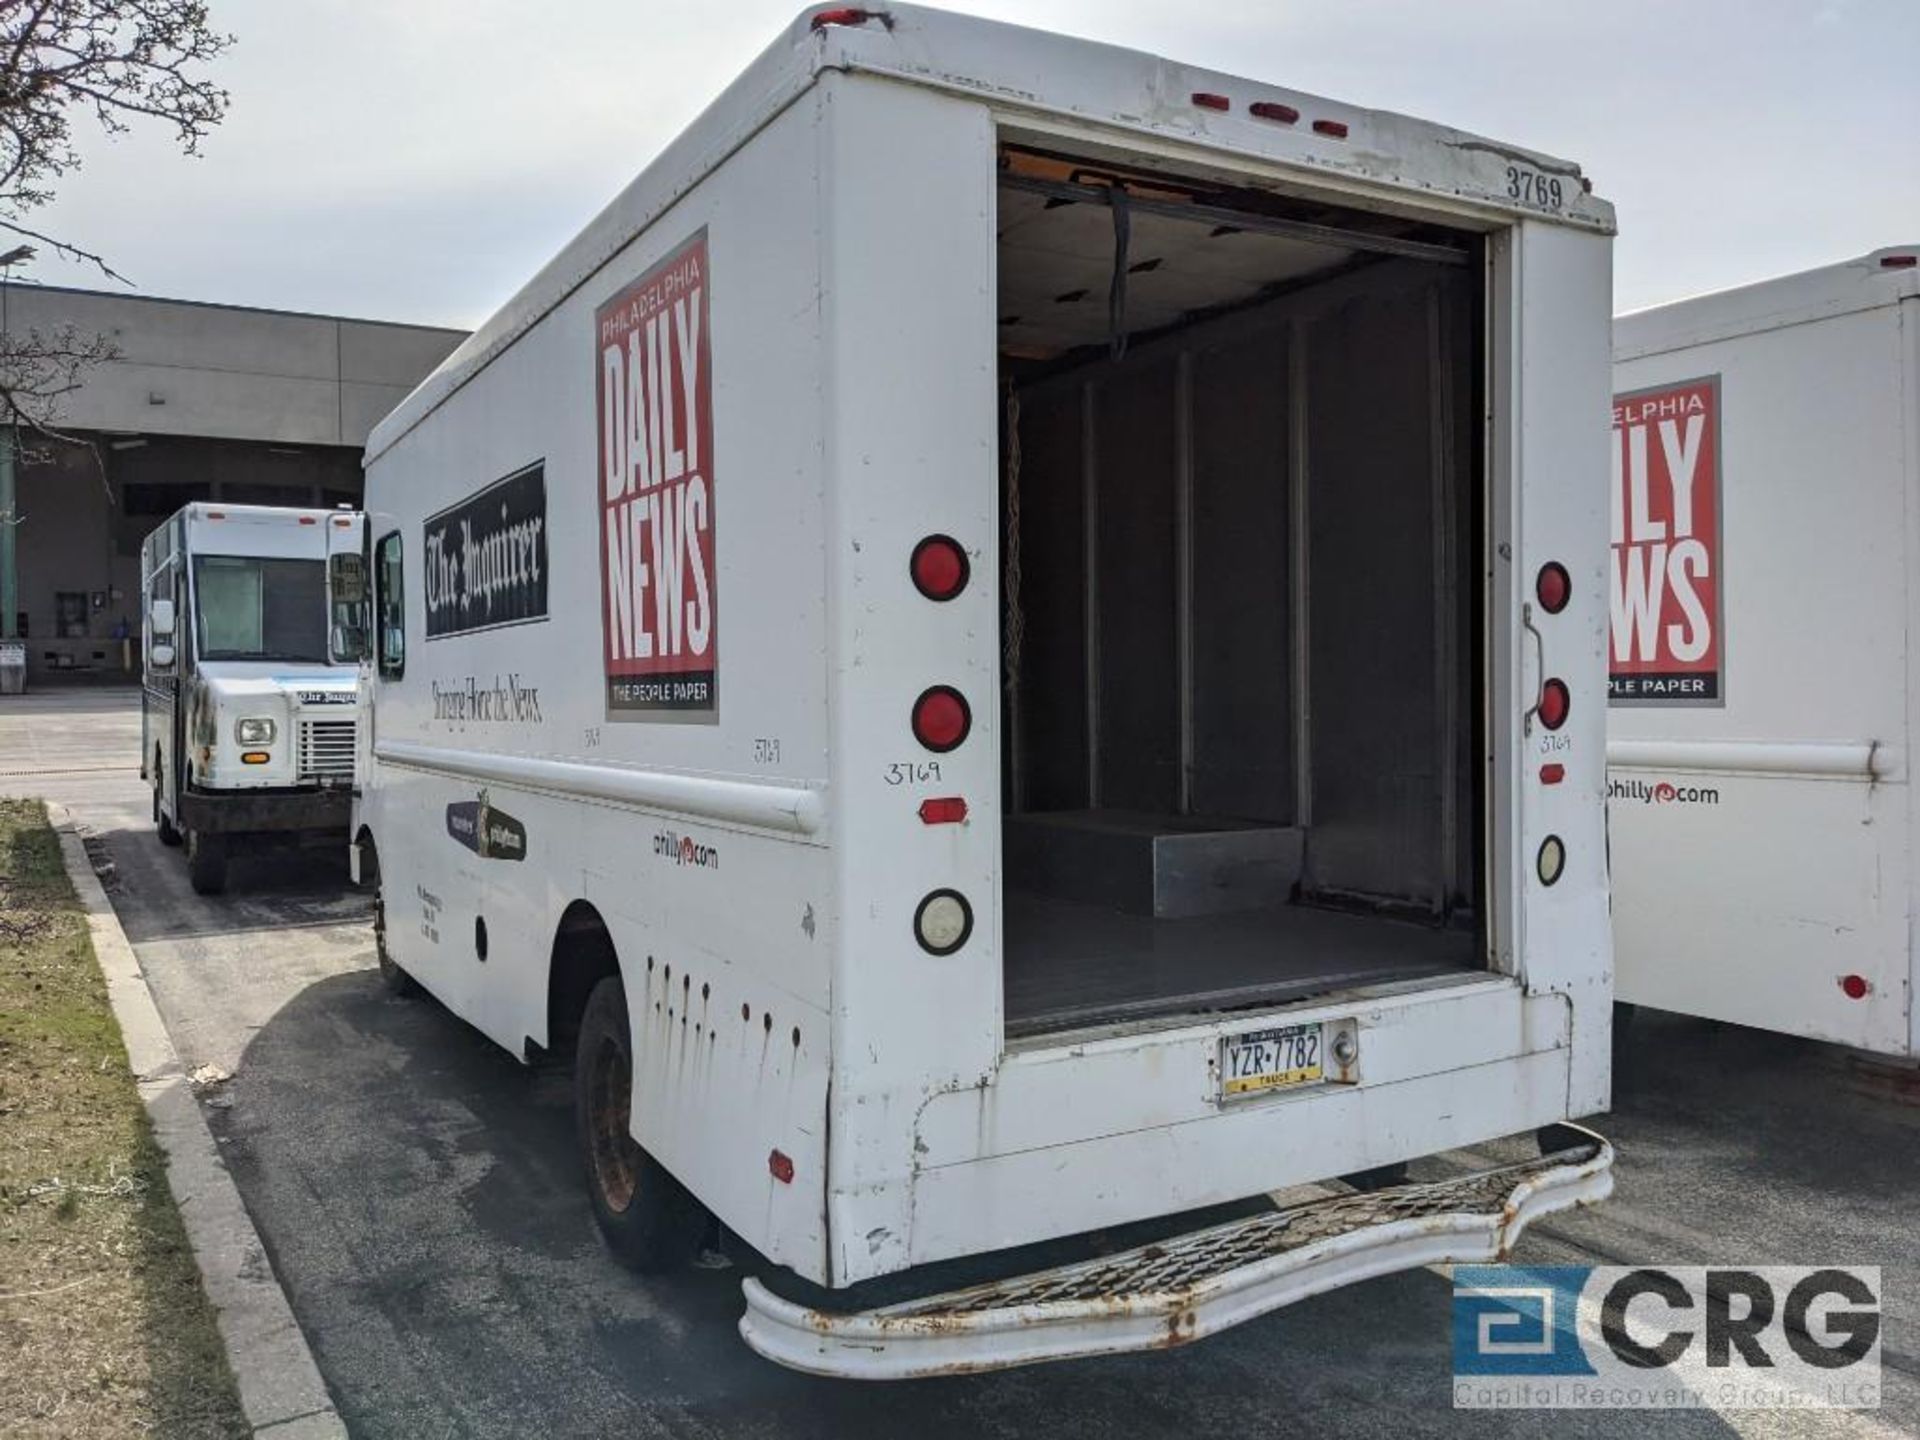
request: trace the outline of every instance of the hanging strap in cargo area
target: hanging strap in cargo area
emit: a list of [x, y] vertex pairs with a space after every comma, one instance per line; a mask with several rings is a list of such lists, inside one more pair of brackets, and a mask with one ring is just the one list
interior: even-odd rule
[[1109, 298], [1110, 358], [1117, 361], [1124, 357], [1127, 349], [1126, 302], [1129, 261], [1131, 217], [1130, 199], [1124, 187], [1115, 184], [1108, 192], [1114, 235], [1114, 259]]

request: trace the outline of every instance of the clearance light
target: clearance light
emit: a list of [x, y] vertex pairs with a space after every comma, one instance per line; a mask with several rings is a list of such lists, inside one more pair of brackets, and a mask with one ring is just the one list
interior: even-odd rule
[[792, 1184], [795, 1171], [792, 1159], [777, 1148], [770, 1152], [768, 1159], [769, 1172], [779, 1183]]
[[316, 517], [303, 515], [298, 517], [298, 524], [308, 526], [318, 525], [318, 521]]
[[1312, 122], [1312, 129], [1315, 133], [1332, 138], [1347, 138], [1350, 129], [1345, 122], [1325, 119], [1320, 119]]
[[971, 723], [970, 707], [962, 694], [951, 686], [939, 685], [926, 689], [913, 704], [910, 726], [917, 740], [930, 751], [943, 754], [954, 750], [967, 738]]
[[916, 937], [923, 949], [936, 956], [950, 955], [961, 948], [970, 936], [973, 920], [970, 905], [959, 892], [948, 888], [930, 892], [920, 903], [915, 913], [914, 926]]
[[813, 30], [817, 31], [829, 26], [858, 26], [876, 18], [885, 18], [880, 12], [854, 7], [841, 7], [823, 10], [814, 14], [810, 23]]
[[922, 802], [917, 813], [923, 823], [930, 825], [963, 823], [968, 817], [968, 806], [964, 797], [933, 797]]
[[253, 765], [260, 765], [269, 763], [270, 759], [269, 753], [264, 751], [249, 751], [243, 753], [241, 757], [244, 764]]
[[335, 517], [332, 523], [337, 528], [349, 528], [353, 522], [350, 517]]
[[1843, 993], [1850, 999], [1857, 1000], [1863, 999], [1869, 994], [1871, 987], [1865, 977], [1858, 974], [1848, 974], [1839, 981]]
[[912, 582], [921, 595], [933, 601], [950, 601], [963, 590], [970, 577], [970, 565], [964, 550], [957, 541], [943, 534], [925, 536], [911, 553], [909, 569]]
[[1559, 763], [1547, 763], [1540, 766], [1539, 779], [1543, 785], [1557, 785], [1563, 782], [1565, 775], [1565, 770], [1563, 765]]
[[1879, 261], [1880, 267], [1888, 269], [1908, 269], [1915, 268], [1916, 264], [1920, 264], [1920, 257], [1913, 254], [1882, 255]]
[[1550, 561], [1541, 567], [1536, 578], [1536, 596], [1543, 610], [1549, 614], [1557, 614], [1564, 610], [1571, 597], [1571, 582], [1569, 574], [1565, 567], [1557, 562]]
[[1250, 113], [1259, 118], [1290, 125], [1296, 123], [1300, 117], [1297, 109], [1280, 102], [1254, 102], [1250, 107]]
[[1536, 865], [1537, 873], [1542, 884], [1549, 887], [1555, 884], [1563, 873], [1566, 856], [1564, 842], [1556, 835], [1548, 835], [1539, 848]]
[[1211, 92], [1195, 92], [1190, 96], [1192, 104], [1198, 107], [1216, 111], [1224, 112], [1230, 109], [1230, 100], [1226, 96]]
[[1570, 711], [1570, 692], [1565, 682], [1557, 678], [1549, 678], [1542, 687], [1537, 713], [1543, 725], [1549, 730], [1558, 730], [1566, 721]]

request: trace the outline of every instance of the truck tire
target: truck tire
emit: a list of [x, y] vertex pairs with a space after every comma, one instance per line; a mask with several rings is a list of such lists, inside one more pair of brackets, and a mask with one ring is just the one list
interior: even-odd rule
[[374, 908], [373, 923], [377, 961], [383, 983], [390, 994], [398, 998], [412, 998], [422, 992], [418, 982], [394, 960], [387, 945], [383, 878], [378, 864], [377, 852], [369, 841], [368, 850], [374, 881]]
[[162, 784], [159, 772], [156, 768], [152, 797], [152, 815], [158, 837], [163, 846], [176, 847], [182, 843], [183, 836], [162, 809]]
[[632, 1074], [631, 1035], [624, 989], [618, 977], [607, 977], [597, 984], [587, 1002], [576, 1046], [574, 1084], [577, 1134], [594, 1217], [612, 1252], [624, 1265], [640, 1273], [660, 1273], [692, 1261], [709, 1225], [705, 1208], [632, 1138], [629, 1127]]
[[223, 835], [210, 835], [200, 830], [189, 830], [186, 834], [188, 875], [193, 890], [200, 895], [218, 895], [226, 888], [228, 857], [227, 838]]

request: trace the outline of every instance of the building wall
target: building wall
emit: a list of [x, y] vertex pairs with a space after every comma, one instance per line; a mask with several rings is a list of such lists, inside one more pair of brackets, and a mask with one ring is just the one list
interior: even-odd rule
[[[139, 657], [115, 637], [139, 631], [139, 547], [144, 536], [181, 505], [196, 499], [299, 505], [357, 504], [361, 493], [361, 452], [371, 427], [465, 338], [463, 332], [14, 284], [5, 289], [5, 324], [11, 332], [74, 330], [108, 336], [120, 354], [86, 374], [82, 387], [60, 403], [58, 439], [23, 431], [17, 469], [19, 602], [31, 678], [131, 678]], [[61, 635], [62, 615], [84, 633]]]

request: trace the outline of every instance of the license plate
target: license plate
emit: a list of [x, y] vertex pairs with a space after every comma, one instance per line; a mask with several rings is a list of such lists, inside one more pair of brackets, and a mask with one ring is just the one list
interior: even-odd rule
[[1233, 1099], [1272, 1090], [1313, 1084], [1323, 1080], [1323, 1027], [1317, 1023], [1262, 1030], [1224, 1037], [1221, 1041], [1221, 1099]]

